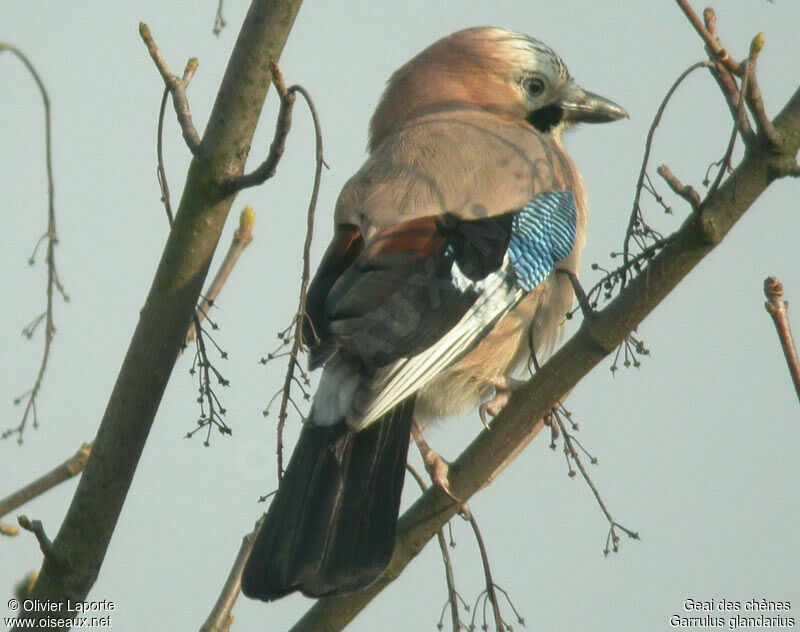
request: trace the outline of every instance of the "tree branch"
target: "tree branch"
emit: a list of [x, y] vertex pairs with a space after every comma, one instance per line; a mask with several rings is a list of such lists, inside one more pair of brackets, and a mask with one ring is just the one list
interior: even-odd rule
[[55, 552], [50, 541], [45, 532], [41, 520], [30, 520], [26, 515], [20, 515], [18, 518], [19, 525], [24, 529], [33, 533], [38, 541], [41, 550], [45, 558], [56, 565], [61, 565], [63, 562]]
[[45, 159], [48, 187], [48, 217], [47, 230], [38, 241], [28, 262], [33, 266], [39, 245], [45, 240], [47, 241], [46, 260], [47, 265], [46, 310], [23, 329], [23, 335], [30, 338], [40, 323], [45, 322], [45, 339], [41, 362], [33, 387], [15, 399], [14, 403], [18, 406], [24, 399], [25, 408], [19, 425], [4, 431], [0, 436], [5, 439], [13, 434], [17, 434], [17, 441], [21, 444], [28, 419], [32, 417], [34, 428], [38, 427], [36, 401], [42, 385], [48, 362], [55, 331], [53, 299], [54, 291], [58, 291], [66, 303], [69, 298], [58, 276], [55, 258], [55, 248], [58, 243], [54, 199], [54, 181], [52, 163], [52, 138], [50, 100], [43, 81], [29, 59], [16, 47], [0, 42], [0, 53], [7, 51], [13, 54], [21, 61], [33, 78], [41, 94], [45, 116]]
[[179, 78], [171, 73], [160, 51], [156, 45], [148, 26], [143, 23], [139, 23], [139, 33], [164, 81], [166, 87], [173, 97], [173, 104], [184, 139], [191, 153], [195, 154], [199, 151], [201, 141], [192, 121], [190, 109], [185, 92], [191, 79], [198, 67], [198, 60], [194, 58], [188, 59], [183, 78]]
[[197, 329], [197, 323], [201, 323], [207, 316], [240, 256], [244, 250], [252, 241], [252, 235], [255, 219], [255, 214], [252, 207], [248, 205], [241, 211], [239, 226], [235, 232], [228, 250], [201, 304], [196, 311], [196, 317], [191, 324], [187, 333], [185, 341], [186, 345], [194, 339]]
[[237, 600], [241, 590], [241, 578], [244, 567], [249, 557], [259, 531], [266, 515], [265, 513], [256, 523], [253, 531], [244, 537], [241, 545], [225, 583], [217, 600], [209, 616], [201, 627], [199, 632], [228, 632], [230, 628], [230, 623], [232, 619], [231, 612]]
[[253, 172], [240, 176], [232, 180], [229, 185], [231, 192], [237, 192], [243, 189], [259, 185], [275, 175], [276, 169], [285, 149], [285, 142], [291, 128], [293, 106], [296, 99], [295, 93], [286, 89], [283, 77], [276, 62], [272, 61], [270, 65], [271, 78], [280, 99], [280, 105], [273, 139], [267, 157]]
[[690, 185], [683, 185], [671, 171], [667, 165], [662, 165], [658, 167], [657, 172], [667, 183], [674, 192], [690, 204], [693, 211], [698, 211], [700, 208], [700, 197], [698, 192]]
[[784, 353], [792, 380], [797, 394], [800, 400], [800, 365], [788, 318], [788, 303], [783, 300], [783, 286], [776, 277], [768, 277], [764, 282], [764, 294], [768, 300], [765, 304], [765, 308], [772, 318]]
[[[460, 618], [458, 605], [461, 598], [455, 586], [454, 574], [451, 559], [443, 531], [440, 529], [437, 533], [437, 539], [441, 554], [445, 572], [445, 578], [448, 594], [448, 598], [445, 604], [445, 608], [449, 605], [453, 632], [459, 632], [464, 626]], [[405, 467], [417, 483], [423, 493], [424, 493], [428, 486], [423, 478], [411, 463], [407, 463]], [[443, 614], [437, 627], [442, 628]]]
[[[270, 83], [268, 61], [279, 58], [302, 0], [253, 0], [229, 62], [198, 151], [192, 159], [181, 200], [163, 254], [97, 434], [93, 451], [61, 528], [53, 542], [53, 549], [69, 563], [65, 571], [46, 558], [32, 597], [52, 604], [83, 601], [97, 577], [166, 385], [182, 344], [212, 258], [234, 197], [224, 192], [223, 183], [241, 173]], [[19, 626], [39, 618], [35, 613], [22, 613]]]
[[85, 468], [93, 445], [84, 443], [78, 451], [62, 463], [47, 473], [15, 492], [4, 498], [0, 499], [0, 518], [15, 510], [24, 504], [48, 491], [59, 484], [81, 473]]

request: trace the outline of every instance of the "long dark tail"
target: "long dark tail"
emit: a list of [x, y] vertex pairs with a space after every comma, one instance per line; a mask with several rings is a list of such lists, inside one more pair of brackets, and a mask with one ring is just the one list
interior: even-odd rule
[[304, 427], [243, 573], [242, 590], [249, 597], [271, 601], [298, 589], [308, 596], [318, 597], [347, 593], [367, 587], [384, 572], [392, 556], [414, 406], [413, 396], [359, 433], [349, 430], [343, 421], [331, 426], [324, 427], [308, 424]]

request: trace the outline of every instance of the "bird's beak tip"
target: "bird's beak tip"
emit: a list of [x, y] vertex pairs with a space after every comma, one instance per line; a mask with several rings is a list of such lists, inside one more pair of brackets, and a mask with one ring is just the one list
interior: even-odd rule
[[586, 91], [581, 91], [582, 93], [580, 97], [571, 102], [563, 104], [565, 112], [565, 118], [576, 122], [597, 123], [613, 122], [630, 117], [626, 110], [612, 101], [596, 94]]

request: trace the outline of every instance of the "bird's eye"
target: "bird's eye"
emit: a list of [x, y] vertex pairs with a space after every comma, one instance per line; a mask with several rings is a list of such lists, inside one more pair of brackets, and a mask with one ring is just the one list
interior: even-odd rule
[[535, 77], [529, 77], [524, 82], [524, 86], [529, 95], [534, 98], [540, 96], [544, 92], [545, 88], [544, 82], [541, 78]]

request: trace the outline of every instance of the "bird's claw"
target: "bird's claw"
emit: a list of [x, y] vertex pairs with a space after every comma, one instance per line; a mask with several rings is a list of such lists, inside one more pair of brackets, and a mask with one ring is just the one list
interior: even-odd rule
[[509, 401], [511, 394], [524, 384], [524, 382], [510, 377], [503, 377], [494, 382], [495, 394], [493, 398], [479, 406], [479, 414], [481, 421], [488, 430], [489, 426], [486, 416], [497, 417]]
[[450, 498], [456, 503], [461, 504], [461, 501], [452, 493], [449, 483], [449, 463], [430, 447], [425, 440], [421, 429], [415, 420], [412, 424], [412, 436], [420, 452], [424, 466], [434, 485], [438, 487]]

